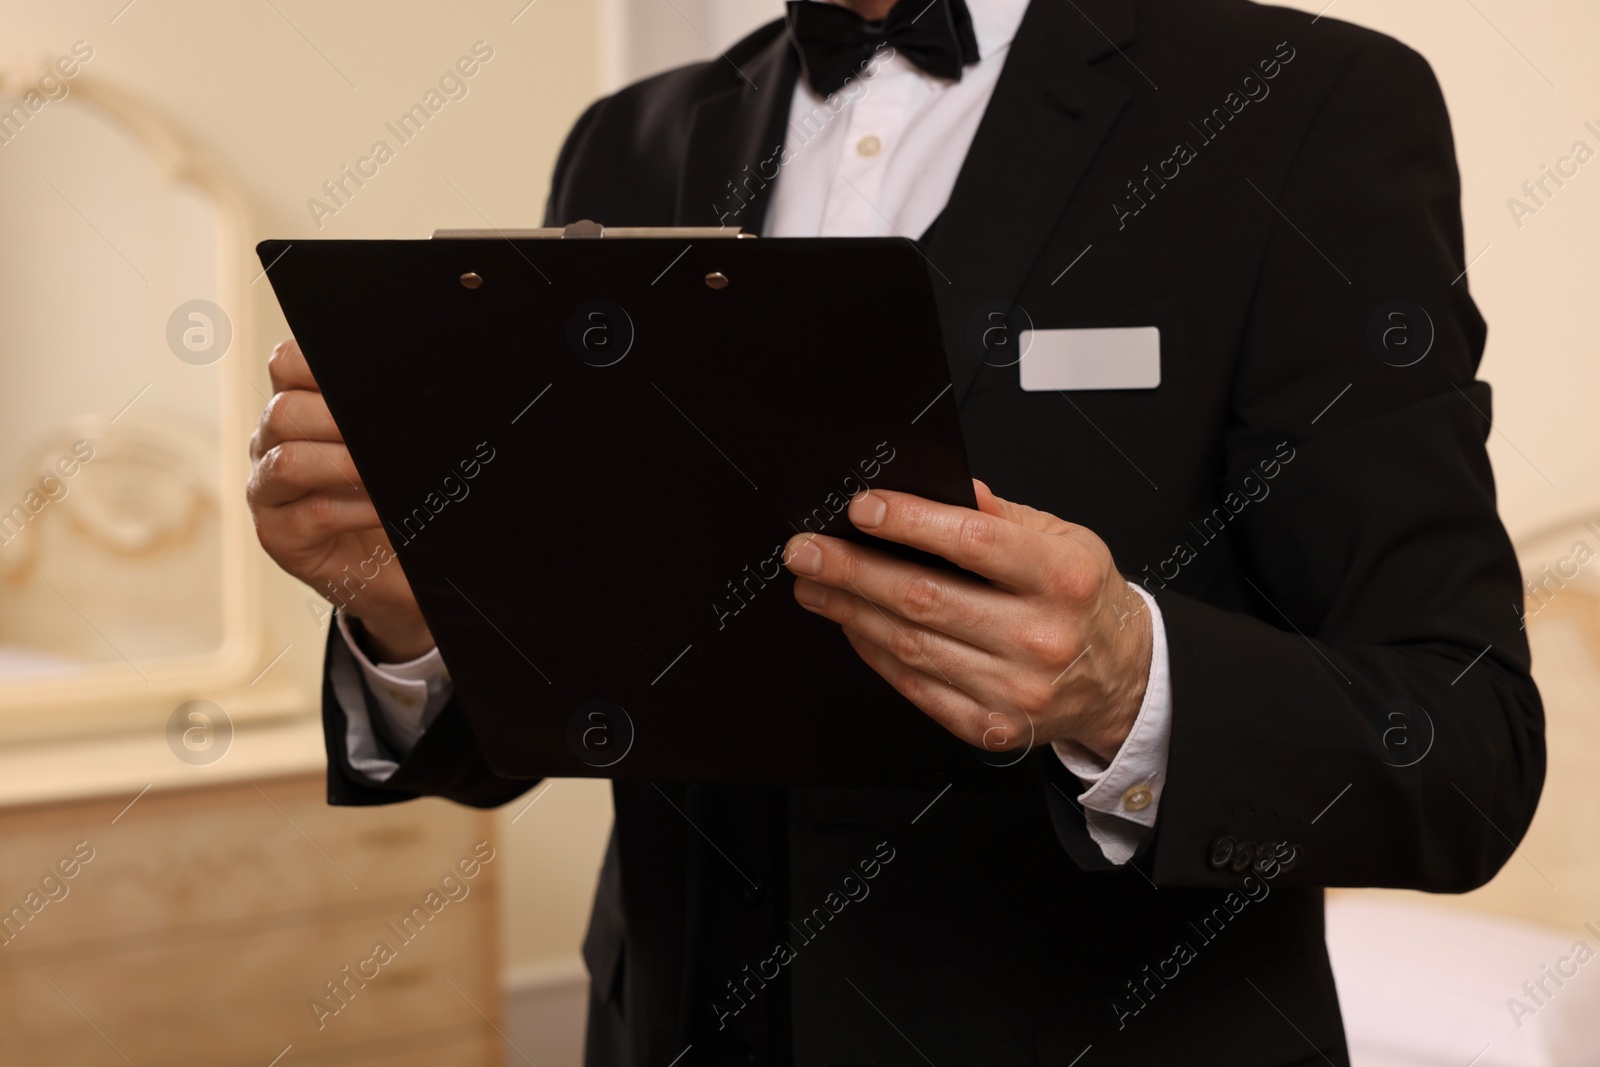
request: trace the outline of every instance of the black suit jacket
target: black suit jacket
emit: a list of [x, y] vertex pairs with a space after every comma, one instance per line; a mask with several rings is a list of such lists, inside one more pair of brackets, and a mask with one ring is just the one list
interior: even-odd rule
[[[1088, 837], [1074, 781], [1047, 750], [1032, 754], [1033, 785], [1012, 793], [784, 790], [615, 783], [615, 825], [584, 950], [593, 977], [590, 1064], [706, 1064], [1074, 1064], [1170, 1063], [1243, 1065], [1346, 1061], [1341, 1023], [1323, 940], [1322, 886], [1393, 886], [1458, 893], [1492, 878], [1530, 822], [1543, 779], [1542, 713], [1519, 623], [1520, 578], [1496, 509], [1485, 449], [1491, 391], [1475, 379], [1486, 330], [1467, 292], [1453, 148], [1444, 102], [1425, 60], [1391, 39], [1333, 20], [1230, 0], [1033, 0], [944, 214], [927, 242], [973, 471], [1000, 494], [1088, 526], [1106, 539], [1123, 571], [1153, 591], [1166, 621], [1175, 713], [1158, 829], [1130, 865], [1112, 866]], [[595, 104], [580, 119], [559, 156], [546, 221], [759, 226], [793, 131], [785, 126], [797, 66], [778, 22], [711, 61], [656, 76]], [[995, 302], [1020, 304], [1036, 327], [1160, 326], [1160, 388], [1071, 394], [1022, 392], [1016, 366], [989, 365], [966, 341], [973, 317]], [[326, 694], [332, 803], [382, 803], [430, 793], [495, 806], [529, 787], [491, 774], [458, 706], [449, 706], [390, 781], [373, 785], [348, 768], [342, 712]]]

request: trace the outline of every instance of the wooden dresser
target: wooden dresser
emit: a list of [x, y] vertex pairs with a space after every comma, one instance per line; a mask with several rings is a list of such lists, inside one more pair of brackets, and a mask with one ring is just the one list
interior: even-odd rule
[[162, 1067], [332, 1067], [336, 1065], [475, 1067], [502, 1063], [496, 884], [505, 857], [496, 851], [488, 815], [442, 802], [426, 801], [376, 808], [329, 808], [319, 775], [296, 775], [81, 801], [0, 810], [0, 1064]]

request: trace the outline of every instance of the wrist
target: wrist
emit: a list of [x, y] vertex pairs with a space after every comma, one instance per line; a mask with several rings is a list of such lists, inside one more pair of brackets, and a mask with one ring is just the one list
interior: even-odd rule
[[419, 621], [413, 624], [396, 624], [383, 620], [370, 620], [351, 615], [352, 633], [363, 652], [375, 664], [387, 663], [391, 664], [408, 662], [426, 654], [435, 647], [435, 642], [426, 624]]
[[1083, 749], [1107, 767], [1111, 764], [1130, 735], [1137, 716], [1139, 704], [1135, 703], [1131, 713], [1119, 712], [1102, 729], [1085, 735], [1075, 740], [1075, 744]]
[[1107, 764], [1114, 759], [1131, 733], [1144, 702], [1154, 653], [1154, 636], [1151, 616], [1142, 597], [1119, 577], [1120, 590], [1112, 597], [1118, 606], [1112, 608], [1116, 627], [1111, 638], [1116, 663], [1103, 706], [1103, 715], [1094, 717], [1076, 743]]

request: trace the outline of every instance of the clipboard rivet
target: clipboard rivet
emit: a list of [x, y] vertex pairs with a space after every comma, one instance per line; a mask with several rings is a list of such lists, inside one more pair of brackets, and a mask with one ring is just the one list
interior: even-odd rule
[[715, 290], [725, 289], [729, 284], [729, 280], [726, 275], [720, 272], [711, 272], [705, 275], [705, 282], [707, 286]]
[[461, 275], [459, 280], [462, 286], [469, 289], [477, 289], [483, 285], [483, 278], [475, 272], [466, 272]]

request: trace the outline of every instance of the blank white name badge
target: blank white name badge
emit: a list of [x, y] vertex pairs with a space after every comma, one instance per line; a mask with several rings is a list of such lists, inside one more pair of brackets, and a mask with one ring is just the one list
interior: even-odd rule
[[1160, 330], [1155, 326], [1144, 327], [1041, 329], [1022, 331], [1018, 344], [1024, 354], [1019, 367], [1023, 391], [1153, 389], [1160, 385]]

